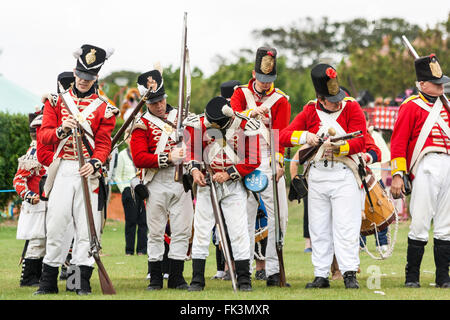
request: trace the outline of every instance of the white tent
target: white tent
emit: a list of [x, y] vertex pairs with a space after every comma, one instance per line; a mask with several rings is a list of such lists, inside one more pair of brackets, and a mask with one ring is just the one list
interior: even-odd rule
[[2, 75], [0, 73], [0, 112], [17, 113], [27, 114], [36, 111], [36, 108], [41, 106], [41, 99], [37, 96], [26, 89], [21, 87], [7, 79]]

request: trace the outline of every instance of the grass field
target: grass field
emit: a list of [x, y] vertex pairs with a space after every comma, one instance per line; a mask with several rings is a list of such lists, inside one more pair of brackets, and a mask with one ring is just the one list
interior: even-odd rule
[[[358, 276], [361, 290], [346, 290], [342, 281], [331, 281], [331, 289], [321, 290], [306, 290], [305, 285], [313, 279], [313, 269], [310, 254], [304, 253], [304, 242], [302, 235], [303, 210], [301, 206], [290, 204], [289, 220], [284, 249], [285, 265], [288, 282], [291, 284], [292, 288], [266, 288], [265, 282], [253, 280], [253, 291], [248, 293], [232, 292], [231, 281], [209, 280], [215, 273], [214, 247], [212, 245], [206, 267], [206, 287], [204, 291], [195, 293], [165, 289], [155, 292], [145, 291], [149, 281], [146, 280], [147, 266], [146, 256], [124, 256], [124, 223], [112, 221], [108, 221], [102, 237], [103, 253], [102, 260], [118, 293], [113, 296], [105, 296], [101, 294], [97, 273], [95, 270], [91, 281], [93, 292], [90, 296], [81, 297], [65, 291], [65, 282], [59, 281], [60, 294], [56, 295], [32, 296], [36, 288], [19, 288], [20, 269], [18, 262], [24, 242], [15, 239], [16, 227], [13, 223], [4, 223], [0, 225], [0, 300], [160, 300], [357, 300], [450, 300], [450, 290], [434, 288], [434, 263], [432, 251], [432, 241], [427, 245], [421, 269], [421, 289], [408, 289], [403, 287], [408, 223], [400, 223], [394, 254], [386, 260], [380, 261], [371, 259], [367, 254], [361, 252], [361, 272]], [[369, 285], [374, 283], [368, 270], [372, 269], [377, 266], [381, 273], [379, 289]], [[185, 277], [189, 284], [191, 277], [191, 261], [185, 263]], [[374, 236], [369, 236], [368, 241], [369, 248], [374, 252]]]

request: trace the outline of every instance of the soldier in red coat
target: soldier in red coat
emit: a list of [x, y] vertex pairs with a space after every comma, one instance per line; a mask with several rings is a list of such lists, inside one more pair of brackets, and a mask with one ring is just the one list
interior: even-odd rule
[[19, 218], [16, 238], [22, 240], [27, 240], [24, 255], [20, 286], [37, 286], [41, 275], [42, 265], [42, 261], [45, 254], [45, 217], [46, 203], [40, 199], [39, 192], [39, 181], [46, 171], [43, 165], [38, 162], [36, 152], [36, 128], [34, 124], [39, 113], [31, 113], [29, 116], [31, 143], [25, 155], [21, 156], [18, 160], [18, 168], [13, 181], [14, 188], [23, 201]]
[[130, 145], [132, 157], [135, 166], [142, 169], [142, 181], [145, 186], [139, 185], [149, 191], [146, 195], [140, 198], [148, 198], [146, 207], [147, 219], [147, 225], [149, 230], [147, 247], [150, 273], [150, 283], [147, 290], [160, 290], [163, 286], [163, 272], [162, 263], [165, 249], [164, 244], [164, 236], [168, 219], [170, 220], [170, 227], [171, 235], [168, 255], [169, 269], [168, 287], [172, 289], [188, 290], [188, 286], [183, 276], [184, 264], [192, 231], [193, 205], [190, 191], [185, 192], [182, 184], [174, 181], [175, 171], [175, 164], [181, 162], [184, 156], [184, 151], [182, 147], [178, 147], [176, 134], [178, 110], [170, 106], [167, 102], [162, 75], [157, 69], [141, 74], [138, 78], [138, 88], [143, 97], [147, 90], [151, 90], [149, 98], [146, 102], [148, 111], [144, 113], [134, 125]]
[[448, 107], [443, 105], [444, 83], [450, 82], [450, 78], [443, 74], [436, 55], [432, 55], [415, 59], [415, 66], [417, 82], [419, 93], [410, 97], [401, 105], [391, 139], [391, 163], [393, 180], [391, 187], [391, 192], [394, 197], [399, 198], [404, 190], [404, 179], [407, 173], [412, 181], [412, 189], [410, 205], [410, 210], [412, 219], [408, 236], [408, 242], [405, 286], [415, 288], [420, 287], [420, 268], [425, 246], [428, 242], [430, 225], [433, 219], [434, 245], [434, 257], [436, 268], [436, 287], [450, 288], [449, 266], [450, 254], [450, 182], [448, 178], [450, 174], [450, 134], [449, 123], [450, 111]]
[[[361, 178], [358, 174], [358, 169], [359, 160], [357, 155], [366, 151], [364, 138], [357, 138], [334, 145], [328, 139], [322, 145], [315, 156], [309, 162], [305, 174], [308, 180], [308, 208], [309, 228], [312, 245], [312, 262], [314, 266], [314, 281], [307, 284], [306, 288], [325, 288], [329, 287], [328, 277], [333, 258], [333, 249], [347, 288], [360, 288], [355, 276], [359, 266], [359, 238], [364, 195]], [[285, 147], [291, 147], [297, 145], [317, 145], [320, 137], [327, 137], [330, 128], [333, 128], [337, 136], [361, 130], [366, 135], [366, 122], [360, 105], [352, 97], [345, 97], [345, 92], [339, 87], [336, 69], [327, 64], [318, 64], [311, 71], [311, 77], [316, 92], [317, 100], [306, 105], [289, 126], [280, 133], [280, 144]]]
[[205, 283], [204, 275], [206, 260], [208, 256], [212, 230], [215, 222], [210, 195], [210, 186], [206, 181], [205, 164], [209, 164], [214, 174], [209, 180], [214, 183], [230, 239], [239, 290], [244, 291], [251, 291], [250, 264], [250, 244], [247, 226], [247, 193], [243, 184], [243, 178], [257, 168], [260, 164], [258, 135], [260, 126], [259, 122], [234, 112], [225, 98], [221, 97], [215, 97], [207, 104], [204, 116], [194, 115], [187, 118], [185, 122], [187, 135], [187, 153], [186, 158], [187, 170], [193, 178], [193, 182], [198, 186], [196, 196], [196, 203], [194, 219], [194, 236], [192, 248], [193, 278], [188, 291], [198, 291], [203, 290]]
[[[74, 70], [75, 84], [72, 88], [63, 93], [67, 106], [60, 96], [55, 105], [51, 105], [49, 101], [45, 102], [43, 119], [39, 135], [40, 142], [45, 145], [52, 145], [55, 153], [54, 159], [48, 170], [48, 176], [45, 187], [45, 192], [49, 199], [48, 206], [46, 227], [47, 231], [47, 243], [39, 289], [34, 294], [58, 293], [57, 279], [58, 269], [64, 262], [65, 253], [62, 254], [64, 236], [72, 221], [75, 229], [72, 263], [79, 269], [80, 281], [75, 287], [77, 294], [83, 295], [91, 293], [90, 280], [93, 271], [94, 259], [89, 253], [90, 249], [89, 230], [85, 210], [84, 197], [82, 192], [80, 175], [88, 178], [91, 195], [91, 201], [97, 233], [100, 234], [101, 214], [98, 210], [98, 190], [101, 165], [107, 160], [111, 146], [111, 134], [115, 124], [115, 116], [120, 111], [100, 97], [96, 92], [94, 84], [98, 77], [98, 73], [105, 61], [112, 53], [98, 47], [90, 45], [84, 45], [73, 53], [78, 62]], [[83, 155], [77, 154], [73, 135], [73, 131], [79, 122], [85, 133], [82, 149]], [[79, 169], [78, 156], [86, 157], [87, 161], [83, 167]]]
[[[277, 136], [278, 132], [289, 125], [291, 113], [291, 107], [286, 94], [274, 86], [274, 82], [277, 76], [276, 63], [277, 52], [275, 48], [265, 47], [259, 47], [256, 53], [255, 66], [252, 72], [252, 78], [247, 85], [240, 86], [235, 90], [230, 102], [233, 110], [242, 113], [248, 117], [257, 119], [262, 121], [264, 125], [260, 139], [260, 149], [261, 165], [258, 169], [271, 178], [272, 175], [270, 160], [269, 111], [271, 115], [273, 132]], [[274, 205], [272, 182], [261, 194], [261, 198], [266, 207], [268, 218], [268, 236], [266, 252], [266, 264], [267, 286], [279, 286], [279, 265], [275, 245], [275, 228]], [[280, 214], [280, 223], [283, 235], [286, 232], [288, 213], [287, 197], [285, 188], [284, 167], [284, 146], [276, 144], [275, 148], [277, 163], [277, 174]], [[251, 193], [247, 204], [249, 237], [251, 242], [251, 262], [253, 259], [255, 243], [254, 241], [255, 226], [259, 203]]]
[[[53, 93], [45, 94], [42, 98], [43, 105], [39, 114], [33, 122], [33, 123], [36, 128], [36, 135], [39, 137], [40, 128], [42, 124], [43, 112], [44, 106], [47, 101], [54, 107], [58, 101], [58, 94], [67, 90], [72, 87], [75, 81], [75, 78], [72, 71], [67, 71], [59, 74], [57, 78], [57, 94]], [[66, 255], [65, 262], [61, 267], [60, 280], [65, 280], [69, 277], [68, 269], [70, 266], [72, 247], [71, 249], [74, 234], [73, 229], [73, 224], [71, 223], [66, 232], [63, 247], [60, 254]], [[47, 169], [53, 161], [55, 154], [54, 145], [43, 145], [39, 138], [37, 140], [37, 157], [39, 162]], [[40, 195], [41, 199], [47, 201], [48, 199], [45, 194], [44, 187], [47, 176], [47, 174], [42, 177], [40, 184]]]

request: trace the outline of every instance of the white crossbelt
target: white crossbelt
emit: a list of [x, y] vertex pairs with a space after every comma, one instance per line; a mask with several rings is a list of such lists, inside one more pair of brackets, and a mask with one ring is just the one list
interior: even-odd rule
[[[266, 108], [270, 111], [271, 107], [281, 98], [283, 97], [283, 95], [277, 92], [275, 92], [270, 96], [258, 107], [254, 98], [254, 96], [250, 89], [249, 89], [245, 87], [241, 88], [244, 94], [246, 101], [247, 105], [247, 109], [251, 109]], [[263, 124], [261, 132], [261, 134], [268, 145], [270, 145], [270, 136], [267, 127]]]
[[[159, 155], [160, 153], [164, 151], [169, 138], [170, 137], [176, 143], [176, 135], [175, 131], [171, 126], [160, 119], [160, 118], [153, 115], [148, 112], [146, 112], [142, 117], [146, 119], [161, 129], [162, 132], [155, 151], [155, 154]], [[143, 174], [145, 182], [150, 182], [153, 178], [157, 171], [157, 170], [144, 170], [144, 174]], [[174, 109], [169, 112], [167, 119], [168, 122], [174, 123], [175, 119], [177, 115], [177, 109]]]
[[450, 129], [445, 120], [440, 117], [440, 114], [443, 107], [442, 101], [438, 98], [433, 106], [433, 107], [428, 106], [422, 99], [418, 98], [413, 100], [417, 105], [428, 112], [429, 114], [423, 125], [416, 143], [411, 160], [410, 165], [410, 171], [413, 172], [421, 151], [433, 127], [436, 123], [440, 126], [446, 135], [450, 138]]

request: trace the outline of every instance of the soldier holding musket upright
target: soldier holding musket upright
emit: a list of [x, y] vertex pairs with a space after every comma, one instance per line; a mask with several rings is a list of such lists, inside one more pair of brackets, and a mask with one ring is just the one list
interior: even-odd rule
[[176, 163], [180, 163], [184, 157], [184, 148], [177, 146], [176, 132], [178, 111], [167, 103], [162, 74], [157, 69], [139, 75], [137, 82], [141, 95], [144, 96], [147, 90], [151, 90], [146, 105], [148, 109], [137, 121], [132, 130], [132, 136], [130, 145], [133, 161], [136, 167], [142, 169], [141, 179], [145, 187], [137, 186], [148, 189], [148, 193], [140, 198], [148, 197], [146, 206], [147, 218], [147, 225], [149, 230], [147, 247], [150, 272], [150, 283], [147, 290], [160, 290], [163, 286], [162, 262], [164, 253], [164, 236], [168, 218], [170, 222], [171, 238], [168, 256], [169, 260], [169, 271], [168, 288], [185, 290], [189, 287], [183, 277], [184, 265], [192, 231], [193, 205], [190, 191], [184, 192], [183, 184], [174, 181]]
[[[331, 143], [329, 138], [324, 142], [310, 161], [305, 170], [308, 182], [308, 208], [309, 228], [312, 245], [312, 262], [314, 266], [314, 281], [307, 284], [306, 288], [325, 288], [330, 287], [328, 277], [333, 258], [334, 252], [343, 275], [346, 288], [360, 288], [355, 276], [359, 266], [359, 237], [361, 225], [361, 213], [364, 196], [361, 179], [358, 174], [359, 159], [356, 155], [365, 151], [365, 138], [357, 138], [337, 144]], [[333, 67], [327, 64], [317, 64], [311, 71], [311, 77], [316, 92], [317, 100], [307, 104], [288, 127], [280, 133], [280, 144], [286, 147], [291, 147], [297, 145], [305, 145], [316, 146], [326, 138], [328, 134], [342, 136], [355, 132], [366, 133], [366, 125], [363, 111], [355, 99], [346, 96], [344, 91], [339, 86], [337, 72]]]
[[[80, 281], [76, 289], [77, 295], [90, 294], [91, 290], [90, 283], [94, 263], [94, 259], [90, 254], [91, 247], [90, 238], [90, 233], [85, 210], [85, 198], [82, 189], [81, 176], [89, 179], [89, 190], [97, 234], [100, 234], [100, 228], [101, 214], [98, 210], [98, 190], [101, 165], [107, 160], [111, 146], [111, 134], [115, 124], [115, 115], [119, 113], [118, 109], [109, 104], [97, 95], [94, 84], [98, 77], [98, 73], [105, 61], [113, 53], [98, 47], [90, 45], [84, 45], [73, 53], [78, 62], [74, 70], [75, 84], [72, 88], [61, 94], [65, 96], [65, 104], [60, 96], [53, 106], [48, 99], [45, 104], [42, 125], [38, 137], [43, 145], [52, 145], [55, 151], [53, 163], [49, 168], [45, 189], [48, 197], [48, 206], [46, 227], [47, 235], [46, 254], [43, 261], [43, 267], [39, 288], [35, 294], [58, 293], [57, 279], [58, 267], [64, 263], [65, 253], [61, 253], [64, 236], [72, 221], [76, 232], [73, 247], [72, 263], [79, 269]], [[85, 134], [82, 145], [83, 154], [78, 154], [73, 133], [77, 125], [81, 126]], [[84, 166], [80, 168], [78, 157], [84, 157], [88, 160]]]
[[433, 219], [434, 235], [434, 257], [436, 269], [436, 287], [450, 288], [449, 268], [450, 256], [450, 136], [449, 122], [450, 112], [444, 93], [444, 83], [450, 82], [450, 77], [444, 76], [436, 56], [432, 55], [416, 58], [415, 63], [416, 79], [419, 93], [408, 98], [400, 107], [399, 113], [394, 128], [391, 141], [391, 163], [393, 180], [391, 188], [391, 192], [394, 197], [399, 198], [406, 187], [404, 182], [409, 183], [408, 176], [412, 183], [410, 210], [412, 219], [408, 236], [407, 262], [405, 270], [405, 286], [415, 288], [420, 287], [420, 268], [425, 246], [428, 242], [430, 225]]
[[[222, 231], [226, 227], [219, 223], [222, 210], [230, 240], [237, 278], [237, 288], [242, 291], [248, 291], [252, 290], [249, 266], [249, 260], [250, 254], [246, 212], [247, 193], [244, 187], [242, 179], [260, 165], [258, 136], [260, 124], [256, 121], [234, 112], [225, 98], [221, 97], [216, 97], [209, 101], [205, 109], [205, 116], [194, 115], [187, 118], [185, 122], [187, 135], [186, 139], [187, 147], [186, 161], [188, 173], [193, 176], [193, 182], [197, 185], [196, 202], [194, 221], [194, 236], [192, 249], [193, 275], [189, 291], [201, 291], [205, 286], [205, 280], [204, 276], [206, 260], [209, 254], [209, 248], [213, 226], [217, 224]], [[219, 232], [223, 248], [228, 247], [225, 235]], [[231, 256], [227, 263], [231, 266]], [[213, 204], [218, 204], [218, 208]], [[225, 257], [227, 259], [227, 251]]]
[[[265, 127], [261, 127], [260, 146], [261, 167], [257, 168], [270, 177], [272, 174], [270, 160], [271, 151], [269, 126], [269, 112], [271, 116], [273, 133], [278, 137], [278, 132], [289, 125], [291, 113], [291, 107], [288, 96], [280, 90], [274, 87], [274, 82], [277, 77], [277, 71], [276, 64], [277, 52], [275, 48], [261, 47], [256, 51], [255, 65], [249, 84], [240, 86], [235, 90], [230, 102], [234, 111], [240, 112], [249, 117], [262, 120]], [[271, 182], [268, 187], [261, 193], [261, 197], [266, 207], [268, 216], [268, 236], [266, 252], [266, 264], [267, 286], [278, 286], [280, 282], [280, 267], [275, 245], [276, 241], [275, 222], [275, 201]], [[273, 164], [277, 170], [278, 201], [279, 205], [280, 223], [282, 234], [284, 234], [287, 226], [288, 212], [287, 197], [285, 188], [284, 167], [284, 147], [278, 144], [277, 138], [275, 148], [277, 164]], [[250, 194], [247, 205], [249, 238], [251, 242], [251, 253], [250, 260], [253, 261], [255, 244], [254, 240], [256, 219], [259, 203], [254, 196]]]

